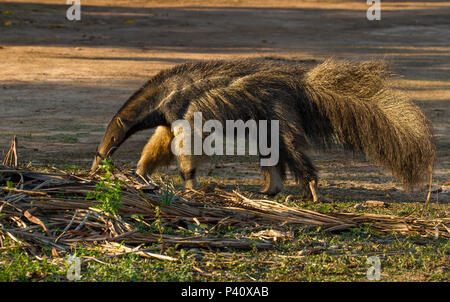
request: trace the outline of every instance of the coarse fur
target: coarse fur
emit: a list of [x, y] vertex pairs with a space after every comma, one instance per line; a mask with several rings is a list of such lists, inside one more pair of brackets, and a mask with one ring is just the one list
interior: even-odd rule
[[[214, 119], [224, 124], [226, 120], [279, 120], [279, 149], [280, 158], [277, 166], [262, 168], [266, 181], [264, 193], [275, 194], [280, 191], [288, 169], [295, 179], [302, 183], [307, 195], [317, 201], [315, 189], [317, 182], [317, 172], [306, 152], [311, 147], [325, 150], [337, 145], [346, 149], [364, 153], [366, 157], [391, 170], [394, 176], [408, 188], [421, 183], [428, 174], [436, 156], [430, 124], [420, 109], [402, 95], [388, 87], [389, 74], [383, 61], [369, 61], [358, 63], [330, 60], [311, 68], [302, 65], [258, 60], [237, 60], [233, 61], [210, 61], [180, 64], [171, 69], [163, 71], [152, 78], [125, 103], [112, 120], [99, 147], [92, 169], [95, 170], [100, 159], [111, 155], [125, 139], [137, 131], [164, 125], [166, 130], [156, 131], [144, 149], [138, 170], [141, 175], [148, 175], [160, 164], [166, 164], [169, 157], [167, 147], [173, 136], [167, 129], [177, 120], [186, 120], [193, 126], [193, 112], [202, 112], [203, 121]], [[198, 156], [185, 156], [177, 157], [181, 174], [188, 187], [194, 187]]]
[[174, 160], [174, 155], [171, 151], [171, 144], [174, 136], [173, 135], [170, 128], [166, 126], [158, 126], [148, 142], [144, 148], [140, 159], [137, 165], [136, 173], [144, 177], [150, 176], [151, 172], [153, 172], [154, 168], [160, 166], [167, 166]]

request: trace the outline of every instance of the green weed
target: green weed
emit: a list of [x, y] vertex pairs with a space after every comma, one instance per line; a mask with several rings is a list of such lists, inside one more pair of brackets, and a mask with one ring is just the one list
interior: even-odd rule
[[114, 167], [111, 160], [102, 160], [99, 166], [100, 169], [103, 173], [100, 181], [96, 186], [94, 192], [89, 192], [86, 197], [86, 199], [95, 199], [97, 202], [93, 207], [114, 215], [117, 214], [118, 210], [121, 205], [120, 198], [121, 200], [122, 191], [120, 187], [120, 181], [114, 178], [112, 171]]

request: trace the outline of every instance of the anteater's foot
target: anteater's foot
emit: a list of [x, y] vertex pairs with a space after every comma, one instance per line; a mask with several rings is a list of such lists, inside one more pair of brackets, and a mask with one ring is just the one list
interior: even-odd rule
[[283, 182], [280, 173], [279, 167], [265, 167], [262, 171], [265, 178], [265, 182], [264, 186], [260, 191], [260, 193], [271, 196], [273, 196], [277, 194], [282, 191], [283, 186]]
[[136, 170], [136, 172], [135, 172], [138, 177], [139, 178], [146, 181], [149, 177], [150, 174], [151, 176], [152, 171], [150, 171], [146, 168], [144, 164], [138, 163]]
[[195, 190], [197, 186], [196, 180], [194, 179], [189, 179], [185, 181], [185, 189], [187, 190], [191, 189]]
[[159, 188], [158, 187], [158, 186], [152, 182], [152, 181], [148, 175], [149, 174], [145, 174], [145, 176], [140, 174], [136, 171], [135, 173], [131, 173], [130, 176], [134, 177], [133, 178], [139, 185], [136, 186], [137, 189], [141, 189], [145, 191], [151, 191]]
[[316, 203], [320, 202], [321, 203], [328, 203], [332, 202], [331, 200], [318, 193], [317, 186], [317, 180], [313, 180], [309, 182], [304, 186], [305, 193], [302, 198], [313, 202]]
[[264, 189], [260, 190], [260, 193], [263, 194], [270, 196], [274, 196], [280, 192], [281, 192], [281, 188], [267, 188], [269, 189]]

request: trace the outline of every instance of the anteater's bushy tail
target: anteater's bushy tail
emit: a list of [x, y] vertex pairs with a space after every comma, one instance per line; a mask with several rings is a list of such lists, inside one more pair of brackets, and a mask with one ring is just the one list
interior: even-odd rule
[[328, 60], [312, 69], [305, 75], [306, 95], [310, 108], [311, 118], [314, 122], [304, 127], [307, 136], [324, 147], [337, 143], [348, 149], [362, 152], [370, 159], [381, 165], [390, 169], [395, 177], [399, 180], [408, 188], [420, 184], [429, 174], [435, 158], [435, 148], [432, 137], [432, 129], [422, 111], [400, 93], [393, 90], [389, 87], [389, 76], [385, 64], [381, 61], [370, 61], [359, 63], [352, 63], [345, 61]]

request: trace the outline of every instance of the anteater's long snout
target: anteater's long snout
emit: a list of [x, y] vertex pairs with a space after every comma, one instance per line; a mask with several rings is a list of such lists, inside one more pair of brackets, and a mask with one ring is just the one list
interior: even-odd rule
[[143, 100], [137, 108], [127, 108], [132, 105], [136, 105], [132, 102], [127, 103], [115, 116], [108, 125], [104, 137], [99, 145], [91, 167], [91, 172], [95, 172], [98, 168], [99, 165], [102, 160], [110, 157], [120, 146], [127, 138], [138, 131], [153, 128], [165, 124], [165, 117], [157, 110], [153, 110], [148, 114], [143, 108], [147, 100]]
[[103, 158], [98, 155], [96, 155], [93, 161], [91, 168], [91, 173], [94, 173], [98, 168], [100, 162], [101, 162], [102, 159]]
[[91, 170], [92, 173], [97, 170], [99, 165], [102, 160], [110, 157], [126, 138], [130, 135], [129, 131], [129, 127], [126, 127], [120, 116], [115, 116], [111, 121], [108, 126], [105, 132], [104, 136], [102, 140], [98, 146], [96, 154], [94, 159], [92, 163]]

